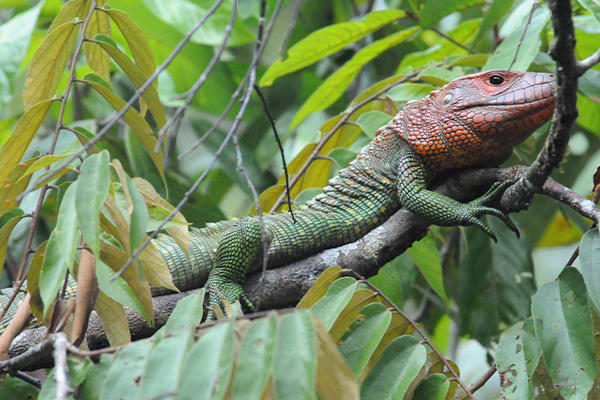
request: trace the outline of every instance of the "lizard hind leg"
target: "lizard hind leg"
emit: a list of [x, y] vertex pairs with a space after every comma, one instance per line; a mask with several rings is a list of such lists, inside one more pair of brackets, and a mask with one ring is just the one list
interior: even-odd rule
[[231, 304], [238, 300], [246, 311], [251, 311], [255, 308], [245, 294], [242, 287], [246, 274], [262, 257], [263, 249], [260, 222], [253, 218], [245, 218], [236, 223], [223, 236], [217, 248], [215, 264], [211, 270], [206, 284], [207, 308], [207, 320], [216, 319], [212, 307], [218, 304], [225, 313], [223, 298]]

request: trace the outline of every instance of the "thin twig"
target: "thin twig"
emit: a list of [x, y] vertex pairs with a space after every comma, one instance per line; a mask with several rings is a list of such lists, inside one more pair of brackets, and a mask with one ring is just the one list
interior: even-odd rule
[[[220, 46], [201, 75], [191, 88], [187, 91], [185, 103], [177, 109], [163, 127], [161, 127], [157, 135], [157, 141], [154, 150], [156, 154], [159, 150], [164, 135], [171, 125], [182, 117], [197, 93], [206, 81], [208, 77], [213, 70], [220, 59], [226, 47], [230, 37], [237, 13], [237, 2], [234, 1], [228, 24], [226, 26], [224, 36]], [[205, 21], [212, 13], [209, 14], [210, 11], [216, 11], [216, 8], [210, 10], [202, 17]], [[222, 0], [218, 1], [222, 4]]]
[[600, 63], [600, 49], [598, 49], [595, 53], [588, 57], [584, 59], [577, 62], [577, 66], [576, 68], [578, 77], [582, 75], [589, 69]]
[[[207, 168], [199, 178], [197, 179], [174, 209], [171, 212], [134, 252], [120, 269], [111, 279], [111, 282], [118, 278], [150, 243], [152, 239], [156, 238], [159, 233], [164, 227], [176, 214], [180, 212], [181, 207], [186, 203], [204, 180], [208, 174], [214, 167], [220, 156], [236, 131], [240, 124], [246, 107], [244, 103], [238, 112], [228, 133], [220, 146], [215, 153], [213, 158]], [[250, 72], [256, 69], [260, 58], [265, 48], [281, 6], [281, 0], [279, 0], [277, 3], [264, 35], [264, 39], [260, 46], [259, 50], [255, 54], [248, 71]]]
[[277, 130], [275, 122], [271, 114], [264, 96], [258, 85], [254, 85], [254, 88], [262, 102], [265, 113], [272, 127], [273, 132], [274, 136], [279, 148], [283, 166], [285, 182], [287, 197], [288, 205], [288, 209], [292, 217], [293, 222], [296, 223], [297, 222], [294, 215], [292, 207], [291, 194], [289, 183], [289, 176], [284, 151], [281, 140], [280, 141], [280, 136]]
[[305, 0], [296, 0], [288, 26], [282, 42], [279, 55], [280, 55], [280, 59], [284, 57], [288, 41], [294, 28], [296, 24], [300, 9]]
[[485, 385], [490, 378], [496, 373], [497, 369], [495, 365], [494, 365], [488, 369], [484, 374], [484, 375], [477, 380], [469, 389], [471, 393], [475, 393], [478, 390]]

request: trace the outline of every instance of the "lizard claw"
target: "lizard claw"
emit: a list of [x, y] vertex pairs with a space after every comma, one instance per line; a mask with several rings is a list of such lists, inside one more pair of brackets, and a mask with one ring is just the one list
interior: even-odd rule
[[245, 312], [250, 312], [254, 310], [254, 307], [252, 303], [245, 294], [241, 285], [219, 276], [214, 276], [209, 279], [206, 285], [207, 301], [205, 303], [207, 311], [206, 316], [206, 321], [216, 320], [217, 316], [214, 310], [214, 306], [218, 306], [227, 317], [231, 317], [226, 310], [231, 309], [230, 304], [239, 301], [242, 307]]
[[498, 240], [489, 227], [477, 218], [483, 215], [492, 215], [501, 219], [512, 232], [514, 232], [517, 237], [520, 238], [520, 232], [514, 223], [510, 218], [509, 215], [498, 209], [493, 207], [487, 206], [487, 204], [492, 203], [500, 199], [505, 190], [513, 184], [513, 181], [504, 181], [500, 182], [495, 182], [483, 196], [466, 204], [469, 216], [466, 220], [471, 224], [476, 226], [482, 230], [496, 242]]

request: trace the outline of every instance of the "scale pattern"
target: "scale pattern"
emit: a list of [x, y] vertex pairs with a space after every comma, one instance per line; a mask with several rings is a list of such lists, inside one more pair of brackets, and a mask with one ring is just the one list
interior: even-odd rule
[[[509, 157], [514, 147], [550, 118], [554, 108], [554, 77], [550, 74], [501, 71], [497, 70], [470, 75], [457, 79], [419, 101], [410, 102], [385, 126], [379, 129], [374, 140], [358, 154], [357, 158], [325, 187], [322, 193], [295, 211], [296, 224], [288, 212], [264, 216], [268, 255], [268, 267], [273, 268], [327, 249], [355, 241], [383, 222], [402, 206], [428, 218], [437, 225], [475, 225], [495, 239], [493, 232], [479, 218], [484, 215], [493, 215], [500, 218], [517, 233], [516, 227], [505, 213], [488, 205], [501, 195], [510, 183], [497, 183], [483, 196], [469, 203], [460, 203], [427, 188], [440, 173], [451, 169], [497, 165]], [[205, 228], [193, 230], [188, 257], [171, 238], [164, 236], [153, 242], [170, 266], [176, 286], [181, 290], [196, 288], [207, 282], [209, 305], [222, 304], [221, 296], [231, 302], [238, 300], [247, 308], [253, 308], [241, 289], [246, 274], [261, 267], [263, 247], [259, 220], [254, 216], [210, 224]], [[154, 289], [154, 295], [165, 291]]]

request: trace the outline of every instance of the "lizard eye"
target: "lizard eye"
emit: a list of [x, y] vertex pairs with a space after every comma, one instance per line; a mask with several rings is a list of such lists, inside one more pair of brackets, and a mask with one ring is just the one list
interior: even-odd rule
[[502, 76], [498, 75], [491, 75], [488, 80], [490, 84], [495, 85], [499, 85], [503, 83], [505, 79]]
[[452, 93], [448, 93], [444, 96], [443, 100], [443, 104], [446, 105], [447, 105], [453, 100], [454, 96]]

